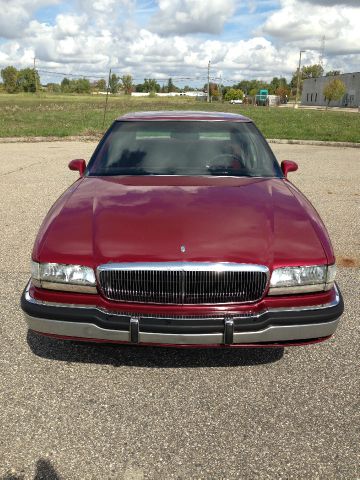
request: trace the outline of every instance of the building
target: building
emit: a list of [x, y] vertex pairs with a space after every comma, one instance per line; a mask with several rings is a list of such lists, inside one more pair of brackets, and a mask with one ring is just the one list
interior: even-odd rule
[[305, 105], [326, 106], [327, 102], [324, 97], [323, 92], [325, 85], [330, 81], [336, 78], [341, 80], [346, 85], [346, 94], [338, 101], [334, 101], [330, 103], [330, 106], [343, 107], [356, 107], [360, 106], [360, 72], [355, 73], [349, 73], [332, 76], [324, 76], [316, 78], [304, 79], [303, 88], [301, 99], [301, 104]]
[[[207, 97], [207, 94], [201, 91], [188, 91], [186, 92], [178, 92], [160, 93], [155, 93], [156, 96], [161, 97], [171, 97], [182, 96], [198, 98], [201, 97]], [[132, 92], [131, 95], [135, 97], [146, 97], [150, 96], [150, 92]]]

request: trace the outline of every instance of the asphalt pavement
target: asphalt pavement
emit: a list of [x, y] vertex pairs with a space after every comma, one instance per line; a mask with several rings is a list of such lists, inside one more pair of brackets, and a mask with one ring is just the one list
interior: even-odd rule
[[288, 159], [297, 161], [300, 169], [289, 176], [309, 198], [322, 216], [332, 238], [339, 266], [338, 281], [345, 300], [345, 312], [335, 336], [325, 343], [305, 347], [265, 349], [191, 350], [82, 345], [49, 339], [28, 332], [19, 305], [20, 296], [29, 276], [29, 260], [35, 235], [46, 212], [59, 195], [77, 176], [66, 168], [72, 158], [89, 158], [96, 144], [76, 142], [38, 143], [0, 144], [0, 286], [0, 478], [4, 480], [103, 479], [360, 479], [360, 437], [359, 367], [360, 247], [360, 149], [294, 145], [271, 145], [279, 160]]

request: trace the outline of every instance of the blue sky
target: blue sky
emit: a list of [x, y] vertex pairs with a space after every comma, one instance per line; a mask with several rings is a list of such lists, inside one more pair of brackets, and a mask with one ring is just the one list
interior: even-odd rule
[[[323, 35], [325, 40], [324, 70], [337, 69], [346, 72], [360, 70], [360, 1], [354, 0], [229, 0], [77, 0], [0, 0], [0, 68], [10, 64], [21, 68], [32, 65], [34, 56], [43, 81], [61, 81], [61, 74], [85, 75], [91, 78], [105, 77], [110, 67], [118, 74], [130, 73], [138, 80], [148, 77], [163, 79], [172, 77], [182, 83], [201, 84], [206, 73], [208, 61], [211, 60], [211, 76], [215, 79], [221, 77], [229, 82], [248, 78], [270, 79], [274, 76], [290, 77], [296, 68], [300, 49], [306, 50], [303, 59], [305, 64], [318, 63]], [[44, 71], [54, 72], [51, 76]]]

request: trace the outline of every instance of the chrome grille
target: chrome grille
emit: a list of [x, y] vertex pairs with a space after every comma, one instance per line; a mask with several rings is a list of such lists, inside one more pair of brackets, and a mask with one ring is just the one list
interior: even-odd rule
[[228, 263], [175, 263], [156, 263], [108, 264], [98, 267], [98, 277], [101, 289], [106, 298], [116, 301], [167, 304], [208, 304], [253, 302], [259, 300], [263, 295], [267, 284], [269, 272], [265, 266]]

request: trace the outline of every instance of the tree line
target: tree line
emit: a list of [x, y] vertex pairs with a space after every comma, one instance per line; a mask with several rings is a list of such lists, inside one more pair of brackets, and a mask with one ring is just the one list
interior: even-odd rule
[[40, 79], [38, 74], [36, 70], [31, 68], [27, 68], [19, 70], [12, 66], [8, 66], [1, 70], [1, 75], [6, 92], [10, 93], [25, 92], [36, 92], [40, 84]]
[[[88, 94], [95, 91], [105, 92], [108, 88], [110, 93], [115, 94], [120, 91], [129, 96], [132, 92], [165, 93], [198, 90], [188, 85], [181, 88], [175, 85], [171, 77], [160, 85], [158, 80], [151, 78], [145, 78], [143, 83], [135, 84], [133, 78], [129, 73], [119, 76], [113, 73], [109, 76], [108, 83], [105, 78], [92, 82], [86, 78], [71, 79], [64, 77], [60, 84], [51, 82], [46, 85], [46, 90], [53, 93], [67, 93]], [[241, 99], [245, 96], [254, 97], [262, 89], [268, 90], [269, 94], [279, 95], [283, 100], [295, 95], [298, 81], [299, 70], [296, 68], [289, 83], [285, 77], [275, 77], [269, 82], [255, 79], [251, 80], [243, 80], [232, 85], [222, 85], [210, 81], [210, 95], [214, 100], [223, 99], [227, 101]], [[35, 92], [42, 88], [37, 70], [30, 68], [18, 70], [13, 66], [8, 66], [0, 71], [4, 90], [9, 93], [26, 92]], [[308, 78], [316, 78], [324, 75], [324, 69], [319, 63], [302, 67], [300, 71], [300, 93], [301, 93], [303, 81]], [[326, 76], [337, 75], [341, 72], [335, 70], [326, 72]], [[202, 90], [206, 93], [208, 86], [206, 82]]]

